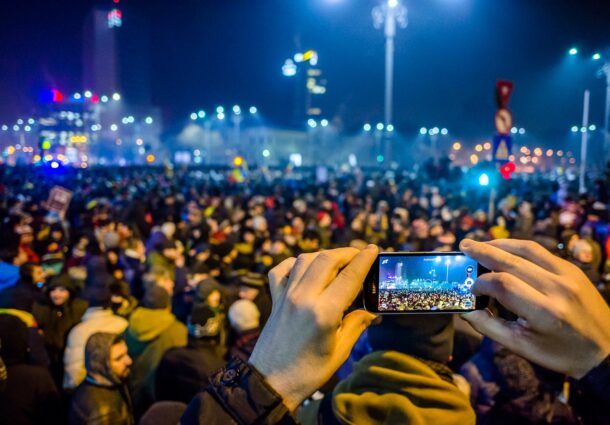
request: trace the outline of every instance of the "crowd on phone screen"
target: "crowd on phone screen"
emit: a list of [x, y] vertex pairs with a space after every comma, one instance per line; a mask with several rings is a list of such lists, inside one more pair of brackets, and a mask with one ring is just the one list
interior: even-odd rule
[[[104, 423], [175, 423], [193, 397], [207, 384], [209, 377], [233, 356], [247, 361], [270, 314], [272, 305], [267, 276], [269, 270], [291, 256], [342, 246], [362, 248], [371, 242], [388, 251], [454, 251], [465, 236], [480, 241], [510, 237], [533, 240], [580, 267], [608, 300], [610, 273], [610, 218], [605, 180], [597, 181], [596, 191], [575, 197], [569, 182], [536, 175], [526, 180], [514, 179], [499, 193], [493, 218], [488, 216], [486, 194], [459, 173], [442, 178], [399, 172], [331, 171], [324, 181], [316, 180], [316, 171], [280, 170], [252, 170], [243, 182], [232, 171], [126, 167], [54, 171], [32, 168], [0, 168], [0, 424]], [[468, 423], [476, 415], [478, 424], [578, 423], [583, 419], [569, 401], [570, 381], [514, 354], [450, 316], [425, 319], [403, 317], [369, 329], [358, 342], [349, 360], [316, 398], [334, 397], [333, 410], [337, 419], [349, 403], [338, 403], [351, 391], [373, 379], [381, 392], [396, 392], [408, 398], [404, 382], [386, 383], [366, 366], [392, 364], [408, 369], [425, 402], [420, 406], [404, 403], [395, 410], [396, 418], [411, 418], [415, 408], [429, 424], [436, 420], [432, 409], [423, 414], [425, 404], [454, 412], [457, 423]], [[66, 213], [47, 209], [48, 191], [57, 184], [74, 193]], [[430, 367], [441, 385], [425, 384], [423, 368]], [[393, 359], [375, 354], [389, 349], [413, 355]], [[451, 294], [439, 293], [435, 302], [454, 305]], [[498, 305], [493, 312], [510, 320], [512, 314]], [[408, 302], [432, 309], [424, 300], [414, 299]], [[405, 304], [398, 294], [387, 303]], [[308, 423], [306, 408], [299, 419]]]

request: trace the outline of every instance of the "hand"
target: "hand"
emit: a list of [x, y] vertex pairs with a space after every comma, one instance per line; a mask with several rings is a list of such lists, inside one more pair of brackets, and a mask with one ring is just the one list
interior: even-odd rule
[[183, 268], [185, 265], [185, 259], [184, 255], [181, 254], [176, 257], [175, 264], [177, 268]]
[[343, 317], [344, 312], [351, 304], [361, 290], [363, 281], [378, 254], [378, 248], [372, 244], [362, 251], [352, 248], [344, 248], [317, 253], [300, 255], [298, 259], [289, 258], [269, 272], [270, 288], [273, 301], [272, 313], [257, 343], [249, 362], [265, 377], [267, 382], [282, 396], [286, 406], [293, 411], [309, 396], [330, 379], [332, 375], [347, 358], [353, 346], [361, 334], [376, 317], [372, 314], [362, 310], [354, 311]]
[[596, 289], [578, 267], [553, 255], [536, 242], [506, 239], [483, 243], [467, 240], [462, 241], [460, 248], [466, 254], [494, 272], [480, 276], [472, 287], [475, 295], [487, 295], [495, 298], [508, 309], [520, 317], [516, 322], [510, 322], [494, 317], [487, 311], [476, 311], [462, 315], [476, 330], [504, 345], [510, 350], [536, 363], [579, 379], [605, 359], [610, 353], [610, 309]]

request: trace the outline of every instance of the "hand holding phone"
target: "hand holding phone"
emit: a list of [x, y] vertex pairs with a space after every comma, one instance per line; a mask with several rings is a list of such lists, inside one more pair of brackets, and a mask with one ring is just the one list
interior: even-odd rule
[[451, 313], [462, 313], [486, 308], [488, 304], [488, 296], [477, 297], [470, 291], [478, 276], [489, 271], [472, 259], [459, 252], [441, 253], [404, 253], [381, 253], [372, 267], [364, 283], [364, 302], [366, 310], [381, 314]]

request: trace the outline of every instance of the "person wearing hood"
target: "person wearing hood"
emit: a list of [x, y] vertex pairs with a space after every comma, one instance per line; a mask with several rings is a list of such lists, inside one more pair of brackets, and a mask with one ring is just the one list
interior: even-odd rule
[[68, 275], [62, 274], [52, 278], [45, 289], [46, 297], [33, 305], [32, 313], [43, 333], [45, 347], [49, 355], [51, 371], [56, 383], [60, 385], [63, 380], [63, 357], [66, 344], [66, 338], [70, 330], [79, 323], [88, 306], [86, 301], [76, 297], [74, 285]]
[[123, 334], [129, 323], [124, 319], [113, 314], [111, 308], [111, 298], [110, 285], [116, 280], [107, 273], [104, 257], [98, 257], [91, 258], [87, 266], [87, 277], [84, 289], [84, 298], [90, 305], [82, 317], [82, 321], [69, 332], [64, 355], [64, 377], [63, 388], [69, 390], [75, 389], [84, 379], [86, 375], [84, 360], [85, 354], [85, 346], [90, 336], [98, 332], [104, 332], [118, 334]]
[[0, 355], [6, 366], [6, 379], [4, 391], [0, 391], [0, 425], [29, 424], [61, 424], [60, 395], [48, 370], [44, 367], [28, 364], [28, 330], [25, 324], [18, 318], [11, 315], [2, 314], [0, 318]]
[[173, 348], [165, 353], [157, 371], [155, 390], [157, 400], [170, 400], [188, 403], [206, 384], [212, 373], [224, 366], [223, 354], [224, 348], [220, 346], [220, 337], [223, 324], [218, 315], [206, 305], [199, 304], [194, 306], [188, 320], [188, 345], [183, 348]]
[[155, 374], [165, 352], [172, 348], [187, 346], [187, 329], [185, 325], [178, 321], [171, 312], [171, 297], [166, 288], [156, 285], [149, 285], [146, 289], [142, 307], [138, 307], [129, 318], [129, 326], [125, 333], [126, 340], [130, 355], [134, 362], [131, 386], [134, 397], [134, 410], [137, 417], [141, 416], [155, 400]]
[[367, 334], [372, 352], [355, 364], [351, 374], [337, 385], [332, 393], [327, 395], [321, 402], [314, 402], [301, 410], [299, 414], [302, 424], [315, 423], [324, 424], [356, 423], [377, 424], [393, 423], [408, 424], [475, 424], [475, 416], [466, 393], [462, 389], [463, 377], [461, 381], [446, 364], [452, 356], [454, 331], [453, 320], [450, 314], [424, 317], [384, 317], [381, 325], [369, 328]]
[[135, 424], [131, 400], [126, 382], [129, 375], [132, 362], [123, 336], [110, 333], [99, 332], [90, 336], [85, 347], [85, 364], [87, 373], [86, 378], [79, 386], [72, 399], [69, 412], [69, 425], [96, 425], [100, 424], [125, 425], [131, 425]]
[[4, 243], [2, 248], [0, 250], [0, 292], [15, 285], [18, 281], [20, 277], [20, 266], [26, 263], [27, 260], [27, 256], [23, 250], [19, 248], [18, 242], [13, 242], [9, 241]]
[[31, 312], [33, 303], [44, 298], [41, 289], [44, 285], [45, 281], [45, 273], [40, 265], [32, 263], [25, 263], [20, 267], [19, 272], [20, 277], [14, 286], [8, 288], [0, 292], [0, 308], [14, 308], [18, 305], [22, 305], [25, 311]]

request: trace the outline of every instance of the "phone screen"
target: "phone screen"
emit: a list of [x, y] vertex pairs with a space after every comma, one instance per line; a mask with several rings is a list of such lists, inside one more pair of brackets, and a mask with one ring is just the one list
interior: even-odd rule
[[378, 260], [377, 311], [381, 313], [386, 312], [442, 312], [471, 311], [476, 309], [477, 297], [471, 292], [471, 288], [477, 278], [480, 267], [476, 261], [460, 253], [429, 253], [425, 254], [380, 254]]

